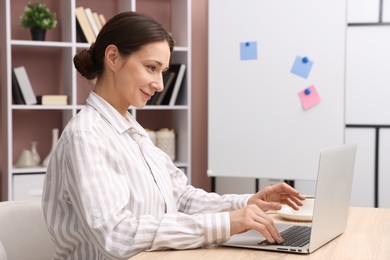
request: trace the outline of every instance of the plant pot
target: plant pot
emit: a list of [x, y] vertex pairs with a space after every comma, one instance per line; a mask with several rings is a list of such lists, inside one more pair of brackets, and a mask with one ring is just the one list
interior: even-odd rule
[[31, 31], [32, 40], [39, 41], [44, 41], [45, 39], [46, 30], [45, 29], [37, 28], [32, 28]]

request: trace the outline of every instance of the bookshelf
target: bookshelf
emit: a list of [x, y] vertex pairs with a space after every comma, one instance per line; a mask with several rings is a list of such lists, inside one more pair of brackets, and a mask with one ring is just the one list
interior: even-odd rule
[[[18, 168], [14, 165], [24, 149], [30, 149], [30, 142], [36, 141], [38, 153], [43, 160], [50, 151], [52, 143], [51, 133], [53, 128], [58, 128], [60, 133], [70, 119], [83, 107], [86, 98], [92, 87], [91, 83], [78, 74], [72, 63], [73, 56], [80, 50], [84, 48], [89, 48], [89, 43], [78, 42], [75, 13], [76, 7], [81, 6], [88, 7], [97, 12], [104, 14], [107, 20], [119, 12], [129, 10], [145, 13], [154, 17], [162, 23], [173, 35], [176, 41], [176, 45], [172, 54], [171, 63], [182, 63], [187, 65], [186, 73], [175, 105], [147, 106], [141, 109], [129, 108], [130, 113], [146, 128], [152, 129], [171, 128], [175, 130], [176, 136], [176, 158], [174, 162], [177, 166], [184, 169], [191, 183], [191, 22], [191, 0], [117, 0], [113, 1], [97, 0], [43, 0], [45, 4], [56, 13], [58, 24], [56, 28], [46, 32], [46, 41], [32, 41], [30, 32], [19, 25], [19, 18], [27, 1], [17, 0], [1, 0], [1, 7], [0, 55], [1, 59], [0, 71], [1, 79], [1, 121], [2, 125], [1, 200], [18, 200], [23, 199], [40, 200], [46, 168], [42, 166], [27, 168]], [[29, 76], [35, 95], [68, 95], [68, 105], [19, 105], [13, 103], [12, 94], [12, 68], [24, 65]]]

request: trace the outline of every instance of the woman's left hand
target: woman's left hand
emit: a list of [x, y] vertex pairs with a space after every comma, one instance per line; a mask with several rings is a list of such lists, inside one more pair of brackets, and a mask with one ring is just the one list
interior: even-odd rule
[[264, 211], [271, 210], [279, 210], [282, 208], [282, 204], [285, 204], [298, 211], [299, 207], [303, 205], [301, 201], [305, 199], [299, 192], [284, 182], [280, 183], [266, 187], [260, 191], [255, 194], [251, 196], [248, 202], [248, 205], [253, 204], [257, 205], [261, 209]]

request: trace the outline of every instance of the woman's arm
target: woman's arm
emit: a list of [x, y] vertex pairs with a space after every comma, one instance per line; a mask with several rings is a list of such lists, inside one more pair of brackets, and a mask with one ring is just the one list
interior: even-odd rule
[[114, 149], [104, 149], [93, 134], [86, 132], [77, 132], [67, 144], [68, 157], [66, 165], [69, 174], [65, 177], [70, 202], [77, 212], [77, 218], [81, 221], [82, 226], [89, 238], [99, 249], [105, 255], [116, 258], [130, 256], [145, 250], [158, 250], [170, 248], [177, 249], [197, 248], [202, 246], [226, 241], [230, 235], [229, 212], [191, 215], [178, 212], [169, 212], [158, 217], [146, 214], [138, 215], [129, 210], [128, 204], [131, 197], [128, 183], [127, 174], [132, 174], [123, 172]]

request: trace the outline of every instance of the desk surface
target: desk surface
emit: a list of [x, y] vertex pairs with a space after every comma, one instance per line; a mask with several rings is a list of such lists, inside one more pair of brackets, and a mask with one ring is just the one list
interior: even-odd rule
[[[194, 260], [204, 259], [223, 260], [234, 259], [238, 260], [263, 259], [355, 259], [389, 259], [390, 253], [390, 209], [366, 208], [354, 208], [350, 208], [348, 223], [346, 230], [343, 234], [314, 252], [308, 255], [303, 255], [289, 254], [274, 252], [269, 252], [258, 250], [234, 248], [219, 246], [190, 250], [185, 250], [179, 251], [173, 250], [141, 253], [130, 259], [133, 260], [147, 260], [151, 259]], [[275, 221], [283, 221], [280, 217], [276, 215], [274, 217]]]

